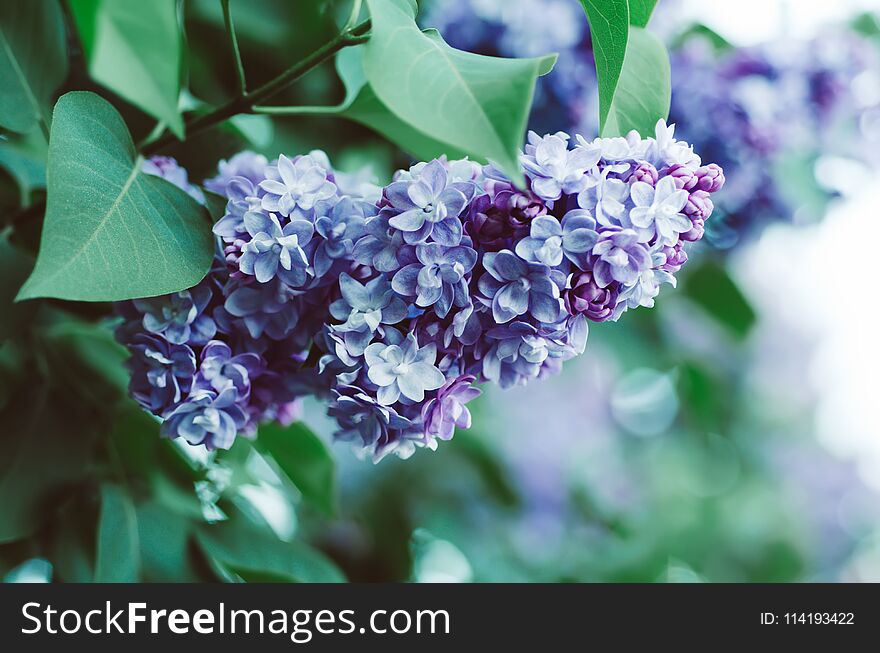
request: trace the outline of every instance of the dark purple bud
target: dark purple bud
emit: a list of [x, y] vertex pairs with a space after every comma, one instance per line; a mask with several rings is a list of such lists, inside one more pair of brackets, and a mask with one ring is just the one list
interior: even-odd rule
[[571, 315], [584, 314], [588, 319], [598, 322], [606, 321], [612, 317], [618, 298], [617, 282], [613, 282], [605, 288], [600, 288], [596, 283], [591, 272], [587, 271], [574, 275], [571, 282], [571, 288], [565, 291], [563, 296], [565, 308]]
[[673, 273], [677, 272], [687, 261], [688, 257], [687, 253], [684, 249], [684, 241], [680, 240], [673, 247], [665, 246], [662, 251], [666, 257], [666, 263], [660, 268]]

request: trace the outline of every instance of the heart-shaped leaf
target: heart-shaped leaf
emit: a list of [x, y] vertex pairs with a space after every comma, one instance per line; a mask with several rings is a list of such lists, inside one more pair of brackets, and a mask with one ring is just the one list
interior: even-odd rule
[[48, 108], [52, 95], [67, 74], [67, 54], [63, 20], [59, 3], [55, 0], [29, 0], [25, 2], [0, 2], [0, 126], [16, 132], [27, 132], [40, 121], [48, 126]]
[[404, 0], [367, 0], [372, 20], [372, 32], [364, 53], [364, 69], [371, 88], [380, 102], [403, 122], [429, 137], [479, 160], [491, 159], [513, 178], [522, 177], [518, 160], [537, 77], [548, 72], [555, 62], [555, 55], [530, 59], [507, 59], [484, 56], [453, 49], [433, 30], [421, 31], [415, 21], [411, 3]]
[[99, 96], [86, 92], [72, 92], [61, 97], [56, 105], [50, 140], [47, 173], [47, 209], [36, 267], [17, 298], [52, 297], [85, 301], [111, 301], [165, 294], [194, 286], [207, 274], [213, 255], [213, 239], [205, 211], [186, 193], [160, 178], [142, 173], [140, 160], [119, 112]]

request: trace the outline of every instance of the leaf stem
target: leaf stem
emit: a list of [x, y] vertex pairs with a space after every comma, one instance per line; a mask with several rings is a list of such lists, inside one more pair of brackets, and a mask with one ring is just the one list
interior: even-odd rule
[[246, 94], [246, 77], [239, 46], [231, 13], [230, 8], [230, 0], [220, 0], [223, 12], [225, 26], [232, 50], [236, 69], [238, 88], [238, 94], [242, 96]]
[[[186, 138], [190, 137], [223, 122], [236, 115], [243, 113], [253, 113], [253, 107], [283, 90], [307, 73], [336, 54], [340, 50], [363, 42], [369, 38], [367, 34], [371, 22], [367, 20], [354, 27], [343, 31], [324, 45], [295, 64], [273, 79], [254, 90], [238, 96], [221, 106], [208, 113], [196, 116], [186, 122], [185, 128]], [[156, 141], [144, 145], [141, 152], [148, 157], [178, 139], [170, 132]]]

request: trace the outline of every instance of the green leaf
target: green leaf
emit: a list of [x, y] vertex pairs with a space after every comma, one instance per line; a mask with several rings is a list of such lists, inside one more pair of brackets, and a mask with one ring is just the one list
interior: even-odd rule
[[717, 262], [708, 259], [703, 261], [695, 268], [691, 268], [683, 278], [682, 293], [729, 329], [738, 337], [742, 339], [747, 336], [757, 319], [757, 315], [748, 300], [724, 268]]
[[157, 501], [153, 501], [136, 507], [141, 563], [144, 580], [148, 582], [183, 582], [195, 580], [188, 558], [187, 546], [189, 538], [189, 524], [185, 517], [170, 511]]
[[339, 104], [330, 106], [310, 106], [288, 107], [275, 111], [270, 107], [264, 109], [268, 113], [278, 113], [286, 115], [307, 114], [315, 115], [334, 114], [365, 126], [375, 131], [415, 158], [422, 160], [428, 160], [439, 157], [444, 154], [451, 158], [461, 158], [468, 156], [467, 152], [458, 149], [427, 135], [403, 121], [388, 109], [378, 98], [366, 79], [363, 66], [364, 45], [359, 45], [343, 49], [336, 56], [336, 69], [345, 90], [345, 96]]
[[91, 371], [106, 385], [114, 389], [121, 396], [126, 396], [130, 375], [123, 365], [129, 356], [127, 349], [117, 342], [109, 325], [93, 324], [72, 320], [64, 320], [46, 329], [46, 336], [56, 343], [66, 346], [78, 365]]
[[0, 238], [0, 343], [20, 333], [38, 307], [37, 303], [21, 304], [14, 304], [14, 299], [21, 286], [32, 270], [34, 262], [32, 257], [15, 247], [5, 238]]
[[518, 160], [537, 77], [549, 71], [555, 62], [555, 55], [531, 59], [500, 59], [456, 50], [445, 43], [436, 31], [421, 32], [415, 22], [411, 5], [405, 0], [367, 0], [372, 20], [372, 32], [364, 52], [364, 70], [376, 97], [400, 120], [431, 138], [480, 160], [491, 159], [515, 180], [522, 176]]
[[643, 27], [647, 26], [658, 0], [629, 0], [629, 21], [631, 25], [638, 27]]
[[101, 512], [98, 527], [95, 578], [95, 582], [110, 582], [114, 583], [135, 582], [139, 579], [140, 561], [137, 515], [131, 499], [125, 490], [116, 485], [106, 484], [101, 487]]
[[206, 555], [222, 570], [227, 570], [247, 581], [267, 581], [312, 583], [325, 582], [344, 582], [345, 578], [341, 571], [320, 552], [299, 542], [283, 542], [267, 531], [258, 530], [239, 520], [232, 520], [205, 527], [197, 534], [198, 541]]
[[52, 516], [52, 508], [57, 505], [57, 499], [52, 496], [85, 476], [94, 438], [88, 425], [66, 413], [65, 405], [54, 405], [54, 397], [48, 397], [45, 389], [26, 387], [24, 382], [0, 413], [0, 422], [4, 425], [0, 433], [0, 495], [4, 499], [3, 508], [0, 512], [0, 543], [19, 539], [35, 532], [43, 522]]
[[273, 424], [262, 426], [259, 431], [258, 444], [271, 455], [282, 470], [300, 491], [303, 496], [326, 514], [331, 515], [335, 512], [336, 502], [335, 467], [333, 458], [322, 440], [315, 435], [307, 426], [301, 423], [295, 423], [286, 428]]
[[87, 301], [111, 301], [164, 294], [195, 286], [207, 273], [213, 257], [213, 238], [203, 209], [183, 191], [157, 177], [141, 173], [142, 158], [136, 157], [134, 146], [120, 115], [110, 104], [93, 93], [75, 92], [64, 95], [56, 105], [49, 148], [47, 209], [36, 267], [17, 298], [50, 297]]
[[90, 73], [97, 81], [167, 125], [181, 139], [184, 134], [184, 125], [178, 106], [182, 49], [181, 29], [178, 23], [177, 0], [132, 1], [128, 0], [71, 0], [71, 10], [88, 59]]
[[599, 97], [599, 124], [600, 132], [604, 132], [607, 119], [622, 71], [627, 50], [629, 34], [629, 11], [627, 0], [580, 0], [589, 20], [596, 68]]
[[671, 97], [670, 64], [665, 46], [659, 39], [642, 28], [631, 26], [624, 65], [602, 131], [602, 136], [622, 136], [634, 129], [644, 137], [653, 135], [657, 121], [668, 116]]
[[55, 91], [67, 75], [67, 57], [65, 32], [61, 10], [57, 0], [29, 0], [25, 2], [8, 1], [0, 3], [0, 126], [16, 132], [27, 132], [40, 122], [48, 126], [48, 107]]
[[18, 185], [21, 199], [21, 206], [27, 208], [30, 204], [31, 195], [34, 190], [46, 188], [46, 167], [45, 162], [11, 143], [1, 143], [0, 148], [0, 166], [9, 172]]

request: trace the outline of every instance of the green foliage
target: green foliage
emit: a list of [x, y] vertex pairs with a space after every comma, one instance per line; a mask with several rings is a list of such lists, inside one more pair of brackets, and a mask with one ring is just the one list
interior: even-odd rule
[[98, 531], [95, 582], [133, 582], [139, 579], [140, 560], [137, 517], [133, 503], [125, 489], [116, 485], [106, 484], [101, 489], [101, 511]]
[[178, 23], [176, 0], [153, 0], [146, 2], [133, 2], [129, 0], [71, 0], [70, 5], [82, 43], [88, 58], [90, 72], [94, 79], [165, 124], [179, 137], [183, 138], [184, 128], [178, 105], [180, 89], [182, 45], [181, 29]]
[[213, 255], [213, 239], [203, 210], [189, 195], [160, 178], [140, 173], [141, 163], [122, 119], [112, 106], [92, 93], [76, 92], [64, 95], [56, 105], [49, 150], [48, 174], [49, 178], [46, 216], [36, 268], [19, 294], [19, 299], [50, 297], [88, 301], [108, 301], [163, 294], [194, 286], [206, 275]]
[[[0, 143], [0, 167], [6, 170], [15, 181], [19, 189], [20, 199], [20, 205], [25, 208], [31, 205], [34, 191], [45, 189], [46, 183], [46, 168], [45, 164], [46, 148], [44, 140], [41, 147], [32, 136], [24, 138], [13, 141]], [[42, 134], [36, 138], [42, 139]], [[31, 135], [40, 133], [35, 131]]]
[[492, 160], [514, 179], [521, 177], [518, 158], [537, 77], [550, 71], [556, 56], [531, 59], [499, 59], [456, 50], [445, 43], [436, 31], [422, 32], [416, 24], [410, 4], [402, 0], [367, 0], [372, 20], [372, 35], [364, 49], [364, 72], [378, 100], [401, 120], [430, 138], [467, 153], [477, 160]]
[[658, 0], [628, 0], [629, 10], [629, 20], [631, 25], [638, 27], [643, 27], [647, 26]]
[[27, 304], [12, 304], [19, 289], [33, 268], [33, 259], [8, 242], [7, 238], [0, 238], [0, 306], [2, 310], [0, 314], [0, 344], [20, 333], [34, 313], [37, 307], [33, 303]]
[[745, 338], [749, 333], [757, 318], [754, 308], [721, 264], [710, 259], [705, 259], [690, 269], [685, 277], [681, 292], [731, 331], [738, 338]]
[[600, 132], [604, 132], [611, 106], [622, 71], [626, 54], [629, 34], [629, 9], [627, 0], [581, 0], [589, 21], [596, 67], [599, 97], [599, 124]]
[[332, 515], [336, 509], [335, 465], [332, 456], [322, 440], [315, 435], [305, 424], [299, 422], [286, 427], [273, 424], [261, 426], [257, 443], [270, 454], [285, 474], [303, 494], [304, 498], [328, 515]]
[[48, 108], [54, 92], [68, 74], [67, 49], [61, 10], [57, 0], [29, 0], [25, 2], [0, 2], [0, 126], [18, 132], [27, 132], [40, 122], [48, 132]]
[[590, 24], [597, 74], [599, 97], [599, 131], [602, 136], [622, 136], [634, 129], [644, 137], [653, 134], [657, 120], [667, 117], [671, 98], [671, 82], [668, 55], [662, 42], [644, 29], [656, 4], [656, 0], [598, 0], [581, 0]]
[[298, 542], [283, 542], [270, 533], [250, 526], [240, 518], [202, 528], [197, 535], [197, 539], [205, 554], [221, 574], [225, 572], [232, 581], [236, 578], [252, 582], [343, 582], [345, 578], [340, 570], [321, 553]]
[[[657, 121], [668, 116], [671, 98], [671, 80], [669, 59], [664, 45], [659, 39], [642, 28], [631, 26], [624, 65], [602, 131], [602, 136], [622, 136], [634, 129], [644, 137], [653, 135]], [[651, 79], [651, 83], [644, 82]]]

